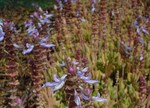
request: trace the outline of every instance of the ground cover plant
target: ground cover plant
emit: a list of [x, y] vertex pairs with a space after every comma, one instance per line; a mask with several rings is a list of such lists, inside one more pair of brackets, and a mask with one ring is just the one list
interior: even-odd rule
[[43, 9], [36, 4], [32, 4], [36, 11], [24, 11], [23, 17], [18, 17], [15, 15], [9, 16], [5, 14], [1, 16], [0, 25], [0, 108], [149, 108], [150, 106], [150, 23], [149, 2], [144, 0], [138, 1], [140, 0], [56, 0], [55, 2], [54, 9], [50, 11], [45, 9]]

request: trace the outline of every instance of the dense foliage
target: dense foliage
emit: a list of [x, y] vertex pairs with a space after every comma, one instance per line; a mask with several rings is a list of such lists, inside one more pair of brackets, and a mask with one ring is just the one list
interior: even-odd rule
[[53, 4], [55, 3], [54, 0], [0, 0], [0, 9], [11, 9], [11, 10], [15, 8], [18, 9], [21, 7], [22, 8], [30, 8], [34, 9], [32, 5], [34, 3], [38, 4], [40, 6], [45, 9], [45, 8], [49, 9], [47, 8], [52, 8]]
[[[5, 108], [67, 108], [65, 107], [74, 108], [150, 108], [150, 23], [149, 2], [136, 0], [90, 0], [90, 2], [87, 0], [55, 0], [54, 10], [49, 12], [35, 4], [33, 5], [36, 11], [22, 11], [23, 13], [18, 12], [9, 14], [4, 14], [4, 10], [0, 23], [0, 107]], [[26, 1], [18, 1], [15, 3], [22, 4]], [[50, 6], [47, 3], [44, 7]], [[32, 4], [33, 3], [27, 2], [26, 3]]]

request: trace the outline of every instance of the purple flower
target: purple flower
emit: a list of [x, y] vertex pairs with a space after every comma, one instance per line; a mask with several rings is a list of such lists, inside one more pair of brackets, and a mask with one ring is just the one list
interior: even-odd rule
[[139, 26], [138, 25], [136, 30], [138, 34], [138, 35], [142, 36], [142, 34]]
[[45, 36], [47, 37], [42, 38], [40, 42], [40, 44], [41, 46], [46, 48], [50, 48], [56, 46], [53, 44], [47, 44], [46, 42], [48, 41], [49, 37], [50, 36]]
[[41, 23], [38, 23], [38, 28], [41, 28], [42, 31], [42, 27]]
[[83, 70], [79, 70], [77, 73], [78, 76], [81, 76], [86, 75], [84, 74], [88, 71], [88, 67], [84, 68]]
[[54, 86], [52, 91], [54, 92], [55, 91], [60, 89], [64, 86], [65, 82], [66, 81], [63, 81], [59, 83], [55, 86]]
[[51, 21], [46, 17], [44, 18], [39, 18], [39, 20], [42, 25], [47, 24], [49, 24]]
[[41, 42], [43, 43], [40, 43], [41, 46], [46, 48], [50, 48], [56, 46], [53, 44], [48, 44]]
[[13, 46], [18, 49], [22, 49], [22, 47], [15, 43], [14, 42]]
[[141, 16], [139, 16], [134, 20], [133, 25], [136, 27], [139, 25], [138, 22], [139, 19], [143, 17]]
[[60, 7], [62, 8], [64, 5], [63, 5], [61, 0], [55, 0]]
[[22, 53], [25, 55], [25, 54], [29, 53], [33, 50], [34, 46], [34, 45], [27, 43], [26, 44], [27, 49], [24, 49]]
[[81, 104], [80, 97], [79, 97], [77, 92], [78, 91], [74, 90], [74, 100], [78, 108], [80, 108]]
[[29, 27], [33, 26], [33, 21], [31, 20], [27, 21], [24, 22], [25, 27]]
[[51, 87], [52, 88], [52, 92], [53, 92], [60, 89], [64, 86], [65, 82], [65, 80], [67, 76], [66, 74], [64, 75], [60, 78], [57, 77], [55, 73], [53, 77], [55, 82], [49, 82], [45, 83], [42, 87]]
[[89, 72], [88, 76], [80, 75], [80, 78], [83, 80], [90, 80], [92, 76], [91, 72], [90, 74]]
[[10, 28], [10, 30], [14, 32], [14, 33], [18, 33], [16, 28], [13, 22], [10, 22], [10, 26], [9, 24]]
[[40, 43], [47, 42], [49, 38], [49, 36], [48, 36], [41, 38], [41, 39]]
[[95, 80], [90, 80], [88, 79], [83, 81], [87, 82], [85, 83], [92, 84], [99, 83], [101, 81]]
[[85, 95], [84, 93], [81, 93], [81, 97], [86, 101], [90, 101], [90, 97]]
[[0, 21], [0, 26], [3, 26], [3, 22], [1, 18]]
[[98, 83], [100, 82], [97, 80], [91, 80], [92, 76], [91, 72], [90, 74], [89, 72], [88, 76], [85, 76], [85, 74], [88, 70], [88, 67], [87, 67], [82, 70], [77, 72], [77, 75], [84, 81], [89, 84], [93, 84]]
[[[70, 0], [72, 2], [70, 3], [74, 3], [78, 1], [76, 0]], [[68, 0], [64, 0], [65, 4]]]
[[31, 36], [38, 36], [39, 34], [39, 33], [35, 26], [30, 26], [27, 30], [28, 35]]
[[57, 76], [58, 75], [54, 74], [53, 78], [55, 82], [60, 82], [64, 80], [66, 80], [64, 79], [68, 76], [66, 74], [61, 77], [62, 78], [57, 78]]
[[141, 38], [138, 38], [138, 42], [144, 45], [145, 44], [147, 43]]
[[3, 31], [2, 27], [0, 25], [0, 41], [3, 41], [4, 39], [5, 33]]
[[92, 100], [100, 102], [104, 102], [108, 100], [104, 98], [101, 98], [99, 92], [97, 96], [92, 96]]
[[105, 98], [101, 98], [99, 92], [97, 96], [91, 96], [91, 94], [89, 95], [88, 96], [83, 93], [81, 93], [81, 97], [86, 101], [91, 101], [104, 102], [108, 100]]
[[148, 36], [149, 32], [145, 29], [146, 28], [142, 26], [142, 29], [143, 33], [147, 34]]
[[133, 24], [135, 27], [138, 26], [138, 20], [137, 22], [138, 18], [136, 18]]
[[41, 87], [53, 87], [59, 84], [58, 82], [47, 82]]
[[66, 66], [65, 62], [64, 61], [58, 65], [61, 66], [59, 67], [63, 67]]
[[140, 55], [140, 60], [141, 62], [144, 58], [144, 52], [142, 50], [142, 53]]
[[95, 6], [96, 0], [91, 0], [91, 11], [94, 12], [95, 10]]
[[46, 13], [44, 13], [44, 15], [46, 18], [50, 18], [53, 17], [53, 14], [48, 14], [48, 12]]

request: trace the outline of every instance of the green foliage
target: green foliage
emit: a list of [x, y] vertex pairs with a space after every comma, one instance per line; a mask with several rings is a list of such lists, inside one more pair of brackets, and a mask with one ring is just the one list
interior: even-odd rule
[[[76, 17], [68, 16], [66, 15], [67, 11], [61, 13], [62, 17], [56, 20], [60, 20], [58, 26], [56, 23], [55, 25], [58, 29], [54, 28], [52, 35], [51, 41], [57, 45], [50, 53], [50, 57], [49, 62], [51, 62], [48, 71], [44, 73], [44, 82], [53, 81], [53, 74], [56, 73], [59, 77], [67, 73], [67, 68], [59, 66], [62, 61], [65, 61], [66, 58], [71, 58], [76, 59], [74, 58], [80, 54], [76, 54], [76, 50], [81, 50], [82, 56], [87, 57], [88, 61], [88, 66], [93, 78], [101, 81], [97, 86], [92, 86], [94, 93], [92, 94], [96, 95], [96, 92], [99, 91], [102, 97], [107, 97], [109, 103], [99, 103], [95, 102], [95, 108], [106, 108], [106, 106], [109, 108], [135, 108], [139, 107], [139, 102], [141, 101], [140, 96], [140, 76], [144, 75], [146, 79], [146, 88], [150, 87], [150, 48], [149, 35], [145, 35], [141, 36], [146, 43], [146, 45], [137, 44], [139, 45], [134, 47], [134, 37], [141, 37], [137, 36], [136, 29], [132, 27], [131, 33], [132, 31], [132, 40], [131, 45], [134, 50], [131, 51], [130, 56], [126, 56], [127, 49], [126, 49], [129, 42], [128, 26], [132, 24], [135, 19], [133, 9], [128, 8], [129, 1], [120, 0], [123, 2], [127, 3], [126, 5], [122, 4], [123, 8], [126, 13], [120, 13], [122, 18], [118, 19], [121, 23], [120, 27], [121, 31], [117, 34], [114, 29], [116, 26], [116, 20], [113, 19], [112, 21], [114, 24], [112, 28], [110, 22], [107, 25], [109, 29], [106, 29], [107, 34], [107, 39], [106, 43], [108, 47], [104, 48], [104, 39], [98, 34], [98, 48], [95, 44], [97, 40], [95, 39], [92, 34], [94, 31], [92, 30], [93, 20], [92, 14], [89, 8], [89, 2], [83, 0], [84, 2], [83, 12], [84, 16], [79, 19], [85, 18], [86, 22], [81, 22], [77, 25], [81, 27], [81, 34], [79, 37], [78, 30], [76, 26]], [[51, 0], [28, 0], [28, 2], [25, 0], [0, 0], [0, 8], [6, 8], [13, 9], [14, 4], [18, 7], [23, 7], [32, 8], [32, 3], [36, 3], [44, 8], [49, 8], [53, 7], [54, 2]], [[21, 78], [24, 78], [21, 76], [29, 76], [31, 75], [28, 62], [30, 55], [24, 56], [19, 51], [18, 54], [19, 58], [18, 60], [19, 70]], [[18, 31], [23, 31], [19, 35], [21, 38], [27, 35], [22, 27], [23, 19], [25, 19], [29, 16], [30, 12], [24, 10], [24, 13], [19, 14], [12, 18], [18, 27]], [[55, 92], [55, 97], [56, 101], [60, 101], [53, 108], [67, 108], [67, 102], [65, 102], [65, 98], [64, 87], [62, 90]], [[5, 66], [6, 62], [4, 57], [1, 59], [0, 57], [0, 69]], [[144, 61], [140, 61], [139, 58], [141, 53], [142, 47], [145, 53]], [[100, 23], [96, 23], [101, 26], [97, 27], [100, 33], [102, 31], [101, 27], [104, 26]], [[82, 35], [84, 41], [84, 46], [82, 46], [83, 43], [79, 42]], [[113, 0], [109, 0], [110, 4], [109, 10], [110, 11], [113, 6], [111, 7]], [[45, 98], [45, 100], [51, 103], [49, 99], [52, 99], [52, 96]], [[137, 55], [134, 56], [135, 47], [139, 47], [136, 49], [138, 50]], [[0, 43], [3, 52], [7, 53], [3, 47], [4, 45]], [[61, 40], [57, 40], [59, 35], [63, 35]], [[124, 46], [120, 45], [122, 39], [124, 39]], [[2, 73], [6, 72], [4, 67], [0, 72]], [[46, 95], [48, 91], [41, 91]], [[98, 12], [95, 17], [100, 17]], [[29, 91], [27, 89], [24, 94]], [[10, 16], [8, 14], [7, 16], [11, 17], [12, 13]], [[94, 40], [94, 45], [93, 45], [92, 41]], [[73, 8], [74, 12], [75, 12], [75, 8]], [[143, 62], [144, 66], [141, 66]], [[149, 95], [147, 92], [147, 98]], [[58, 12], [55, 17], [57, 17]], [[59, 31], [59, 26], [60, 28], [60, 33]], [[95, 48], [97, 50], [94, 52]], [[20, 86], [25, 86], [24, 84]], [[143, 9], [141, 6], [141, 10]], [[76, 7], [76, 5], [73, 6]], [[147, 104], [148, 107], [148, 101]]]
[[40, 6], [45, 9], [46, 8], [52, 8], [54, 4], [54, 0], [0, 0], [0, 9], [8, 9], [12, 10], [20, 7], [29, 8], [33, 9], [32, 3], [33, 4], [34, 3], [39, 5]]

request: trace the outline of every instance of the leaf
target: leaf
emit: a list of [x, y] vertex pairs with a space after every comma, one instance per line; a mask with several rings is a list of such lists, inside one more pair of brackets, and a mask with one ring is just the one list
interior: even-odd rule
[[109, 64], [105, 67], [105, 75], [108, 77], [112, 74], [113, 70], [113, 65], [111, 63]]

